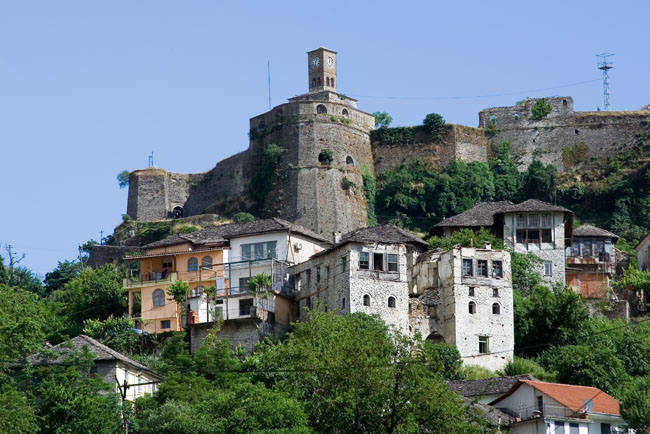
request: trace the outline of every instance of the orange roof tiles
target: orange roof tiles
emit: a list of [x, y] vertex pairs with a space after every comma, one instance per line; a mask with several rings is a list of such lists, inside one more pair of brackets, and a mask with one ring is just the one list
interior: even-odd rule
[[591, 413], [602, 413], [607, 414], [620, 415], [619, 404], [615, 398], [597, 388], [592, 387], [561, 384], [527, 380], [520, 380], [520, 383], [526, 384], [534, 388], [547, 395], [561, 404], [576, 412], [583, 408], [585, 399], [591, 399], [594, 403], [594, 407]]

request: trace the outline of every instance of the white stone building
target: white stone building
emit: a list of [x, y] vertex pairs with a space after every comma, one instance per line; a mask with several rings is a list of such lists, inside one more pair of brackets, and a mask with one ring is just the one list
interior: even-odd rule
[[411, 271], [410, 302], [410, 321], [413, 332], [418, 332], [425, 338], [434, 342], [445, 342], [456, 346], [465, 364], [479, 366], [492, 370], [502, 369], [513, 356], [514, 346], [514, 317], [510, 254], [504, 250], [494, 250], [487, 244], [482, 248], [469, 248], [455, 247], [448, 251], [434, 250], [420, 256]]
[[389, 326], [405, 334], [409, 333], [409, 288], [410, 271], [419, 253], [427, 250], [427, 243], [405, 231], [392, 225], [380, 225], [375, 227], [363, 228], [342, 235], [333, 247], [313, 256], [310, 260], [291, 267], [290, 272], [293, 277], [295, 302], [295, 320], [305, 320], [309, 318], [304, 308], [313, 308], [320, 304], [320, 309], [345, 313], [360, 312], [379, 315]]
[[542, 262], [539, 266], [539, 273], [546, 282], [564, 284], [566, 280], [565, 271], [565, 248], [570, 247], [573, 234], [573, 212], [565, 208], [534, 199], [530, 199], [519, 204], [514, 204], [508, 201], [480, 203], [465, 212], [441, 221], [432, 228], [432, 234], [448, 237], [457, 230], [463, 228], [475, 229], [485, 228], [491, 231], [495, 236], [502, 238], [506, 247], [518, 253], [526, 253], [530, 252], [541, 258]]

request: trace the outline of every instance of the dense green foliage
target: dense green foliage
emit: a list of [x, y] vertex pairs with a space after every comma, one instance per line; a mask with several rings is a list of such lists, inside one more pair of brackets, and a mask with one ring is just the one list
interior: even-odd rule
[[547, 116], [552, 110], [551, 104], [544, 98], [540, 98], [534, 103], [531, 109], [532, 116], [530, 117], [534, 120], [540, 120]]
[[235, 214], [232, 218], [233, 222], [238, 223], [242, 223], [251, 222], [255, 220], [255, 218], [252, 214], [244, 212], [240, 212]]
[[452, 234], [451, 237], [442, 237], [436, 236], [432, 237], [428, 240], [429, 244], [432, 249], [438, 248], [446, 250], [456, 245], [463, 247], [481, 247], [484, 242], [488, 242], [496, 249], [503, 249], [504, 245], [503, 240], [498, 238], [486, 229], [482, 228], [477, 231], [473, 231], [469, 229], [465, 228], [457, 231]]
[[440, 139], [445, 125], [445, 121], [441, 115], [434, 113], [428, 114], [423, 121], [422, 125], [415, 126], [389, 127], [392, 118], [385, 113], [375, 112], [375, 123], [376, 129], [371, 132], [371, 139], [374, 141], [380, 141], [388, 144], [401, 145], [414, 144], [416, 133], [421, 132], [425, 132], [431, 135], [431, 139], [435, 141]]
[[128, 187], [129, 183], [129, 179], [130, 173], [128, 170], [123, 170], [117, 174], [116, 178], [121, 189], [124, 188]]
[[82, 270], [82, 265], [80, 261], [70, 261], [66, 260], [62, 262], [60, 260], [57, 266], [53, 271], [46, 273], [44, 281], [45, 287], [45, 295], [49, 295], [53, 292], [64, 288], [65, 284], [77, 277], [78, 277]]
[[371, 173], [367, 166], [363, 165], [361, 169], [362, 169], [362, 176], [364, 197], [367, 203], [367, 216], [368, 226], [373, 226], [377, 224], [377, 219], [375, 211], [376, 193], [376, 181], [375, 177]]
[[375, 128], [384, 128], [389, 127], [392, 122], [392, 118], [388, 113], [384, 112], [374, 112], [373, 114], [375, 122]]
[[431, 113], [426, 116], [423, 122], [425, 128], [431, 135], [434, 140], [438, 140], [441, 136], [441, 134], [444, 128], [445, 122], [443, 118], [440, 114], [435, 113]]
[[251, 179], [247, 187], [248, 196], [256, 203], [251, 211], [256, 215], [263, 210], [266, 198], [276, 178], [281, 156], [285, 151], [285, 149], [275, 144], [269, 144], [264, 149], [257, 157], [257, 169]]

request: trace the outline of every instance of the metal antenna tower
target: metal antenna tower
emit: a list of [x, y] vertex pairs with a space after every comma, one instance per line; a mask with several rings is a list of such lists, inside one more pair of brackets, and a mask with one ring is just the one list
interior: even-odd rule
[[610, 94], [610, 90], [609, 79], [608, 71], [613, 68], [613, 63], [607, 59], [615, 54], [609, 53], [602, 53], [597, 55], [598, 59], [598, 69], [603, 70], [603, 100], [604, 110], [607, 111], [610, 106], [609, 98]]
[[153, 167], [154, 165], [154, 160], [153, 156], [154, 154], [152, 150], [150, 157], [149, 155], [148, 160], [148, 167]]

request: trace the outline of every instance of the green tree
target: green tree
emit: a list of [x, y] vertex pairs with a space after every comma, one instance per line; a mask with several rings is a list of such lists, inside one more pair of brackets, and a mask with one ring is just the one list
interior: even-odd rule
[[264, 208], [264, 203], [269, 192], [277, 176], [277, 172], [282, 155], [285, 151], [283, 147], [271, 143], [265, 147], [263, 151], [257, 155], [257, 169], [251, 178], [247, 187], [248, 194], [255, 203], [254, 207], [255, 212], [261, 212]]
[[[397, 335], [392, 336], [382, 321], [359, 313], [342, 316], [331, 313], [313, 312], [309, 322], [298, 323], [285, 341], [276, 345], [267, 345], [262, 348], [260, 370], [266, 374], [265, 381], [277, 390], [283, 391], [303, 403], [313, 428], [318, 432], [356, 433], [361, 432], [385, 433], [396, 432], [482, 432], [483, 426], [471, 422], [462, 400], [450, 392], [442, 378], [442, 362], [431, 344]], [[283, 370], [287, 366], [292, 366], [291, 370]]]
[[487, 242], [491, 243], [493, 249], [503, 249], [504, 247], [503, 240], [498, 238], [484, 228], [474, 231], [470, 229], [464, 228], [455, 232], [449, 237], [440, 237], [436, 236], [432, 237], [428, 240], [429, 244], [432, 249], [439, 248], [444, 249], [448, 249], [456, 245], [460, 245], [462, 247], [482, 247], [483, 243]]
[[255, 220], [255, 217], [251, 214], [244, 212], [239, 212], [234, 215], [232, 219], [235, 223], [242, 223], [251, 222]]
[[494, 174], [495, 200], [513, 200], [520, 188], [521, 184], [521, 176], [514, 161], [512, 160], [510, 155], [511, 145], [507, 142], [503, 142], [498, 149], [494, 156], [490, 158], [488, 163], [491, 171]]
[[72, 336], [78, 335], [82, 330], [84, 321], [90, 319], [104, 320], [112, 316], [116, 317], [121, 316], [126, 305], [126, 294], [122, 288], [122, 278], [111, 264], [94, 270], [87, 268], [81, 272], [79, 276], [65, 284], [64, 289], [53, 292], [54, 299], [59, 307], [60, 313], [68, 323], [68, 332]]
[[522, 187], [518, 194], [521, 201], [533, 198], [544, 201], [553, 202], [555, 201], [557, 186], [557, 168], [551, 164], [546, 165], [534, 159], [522, 176]]
[[16, 434], [31, 434], [39, 432], [38, 418], [33, 403], [22, 393], [9, 384], [0, 385], [0, 432]]
[[271, 289], [272, 285], [272, 281], [270, 276], [264, 272], [251, 277], [247, 283], [247, 289], [251, 294], [255, 295], [261, 292], [265, 292]]
[[11, 246], [6, 246], [6, 250], [8, 255], [8, 265], [4, 266], [4, 258], [0, 255], [0, 284], [5, 284], [9, 286], [21, 288], [22, 289], [43, 296], [44, 294], [43, 285], [40, 278], [28, 268], [17, 265], [25, 258], [24, 254], [19, 257], [12, 251]]
[[117, 317], [110, 316], [101, 322], [101, 320], [89, 319], [84, 321], [83, 333], [100, 341], [104, 344], [117, 351], [122, 353], [133, 354], [138, 352], [141, 342], [141, 337], [135, 330], [135, 324], [133, 319], [125, 317]]
[[650, 432], [650, 376], [643, 376], [645, 377], [634, 378], [629, 381], [620, 387], [617, 396], [621, 405], [621, 414], [628, 423], [631, 428], [635, 429], [637, 433], [646, 433]]
[[526, 254], [511, 252], [511, 265], [513, 288], [521, 295], [525, 297], [530, 295], [534, 287], [540, 284], [542, 280], [540, 273], [537, 269], [542, 263], [542, 259], [535, 255], [531, 252], [527, 252]]
[[118, 173], [117, 178], [116, 176], [120, 189], [121, 189], [125, 188], [129, 186], [129, 182], [130, 172], [127, 170], [122, 170], [122, 171]]
[[557, 381], [554, 374], [549, 372], [533, 359], [528, 359], [515, 356], [508, 362], [503, 370], [500, 374], [507, 376], [512, 376], [529, 374], [542, 381], [553, 382]]
[[426, 115], [423, 124], [425, 128], [432, 136], [436, 140], [440, 138], [444, 129], [445, 121], [442, 116], [436, 113], [433, 113]]
[[392, 122], [393, 118], [387, 114], [389, 113], [383, 112], [374, 112], [373, 114], [375, 121], [375, 128], [385, 128], [389, 127]]
[[532, 114], [531, 118], [534, 120], [540, 120], [547, 116], [552, 110], [552, 105], [544, 98], [540, 98], [534, 103], [531, 110]]
[[71, 261], [66, 260], [62, 262], [60, 260], [57, 266], [53, 271], [46, 273], [44, 281], [45, 285], [45, 294], [48, 295], [57, 290], [63, 289], [65, 284], [77, 277], [78, 277], [82, 270], [81, 262], [77, 261]]

